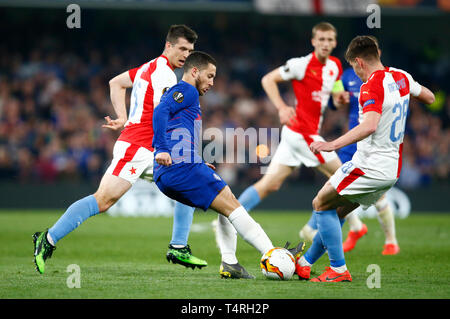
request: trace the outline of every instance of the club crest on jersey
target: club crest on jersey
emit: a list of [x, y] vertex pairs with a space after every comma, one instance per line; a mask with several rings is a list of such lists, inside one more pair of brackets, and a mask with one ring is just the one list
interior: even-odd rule
[[175, 91], [173, 94], [173, 99], [178, 103], [179, 103], [183, 102], [184, 98], [184, 96], [181, 92]]
[[163, 87], [162, 94], [165, 94], [169, 89], [169, 87], [165, 87], [164, 89]]

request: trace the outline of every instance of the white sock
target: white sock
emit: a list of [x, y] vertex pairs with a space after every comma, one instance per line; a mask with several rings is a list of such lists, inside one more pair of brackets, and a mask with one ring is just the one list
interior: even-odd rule
[[338, 273], [344, 273], [347, 269], [346, 265], [344, 264], [343, 266], [337, 267], [331, 267], [332, 269], [333, 270]]
[[184, 245], [172, 245], [173, 248], [183, 248], [187, 246]]
[[302, 255], [299, 260], [298, 262], [301, 267], [306, 267], [304, 266], [312, 267], [312, 264], [311, 264], [305, 259], [303, 255]]
[[354, 212], [352, 212], [346, 216], [346, 219], [349, 225], [350, 229], [350, 231], [357, 232], [361, 230], [363, 225], [357, 214]]
[[235, 254], [236, 253], [237, 237], [237, 233], [235, 229], [227, 217], [219, 214], [217, 226], [216, 231], [216, 241], [221, 253], [222, 261], [228, 264], [236, 264], [238, 261]]
[[396, 234], [395, 229], [395, 221], [393, 213], [388, 201], [384, 198], [383, 198], [375, 204], [376, 210], [377, 208], [378, 213], [377, 217], [383, 230], [385, 234], [385, 244], [397, 244]]
[[242, 238], [248, 243], [254, 247], [262, 254], [263, 254], [274, 247], [272, 243], [264, 231], [261, 227], [247, 212], [243, 206], [240, 206], [231, 213], [228, 218], [231, 223]]
[[53, 246], [55, 246], [55, 244], [49, 233], [47, 231], [47, 236], [46, 236], [49, 243]]

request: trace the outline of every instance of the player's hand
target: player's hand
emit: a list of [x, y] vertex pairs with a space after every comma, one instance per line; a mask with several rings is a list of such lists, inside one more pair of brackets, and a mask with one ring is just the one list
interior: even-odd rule
[[336, 150], [332, 142], [317, 141], [310, 143], [310, 150], [315, 154], [316, 154], [322, 151], [329, 152]]
[[216, 167], [213, 165], [209, 163], [205, 163], [207, 166], [214, 170], [216, 170]]
[[162, 153], [158, 153], [155, 157], [155, 160], [158, 164], [166, 166], [170, 166], [172, 164], [172, 160], [170, 154], [166, 152], [160, 152]]
[[106, 119], [106, 124], [103, 124], [102, 127], [104, 128], [108, 128], [115, 131], [119, 130], [123, 128], [125, 123], [126, 123], [126, 119], [121, 119], [119, 118], [115, 120], [113, 120], [108, 116], [104, 117], [105, 121]]
[[278, 112], [280, 120], [280, 122], [282, 125], [287, 124], [294, 124], [293, 121], [295, 120], [296, 112], [294, 108], [289, 106], [285, 106], [285, 107], [280, 108]]
[[350, 96], [349, 92], [345, 91], [343, 91], [341, 92], [335, 93], [333, 97], [334, 97], [334, 101], [333, 101], [336, 106], [340, 106], [349, 104], [350, 102]]

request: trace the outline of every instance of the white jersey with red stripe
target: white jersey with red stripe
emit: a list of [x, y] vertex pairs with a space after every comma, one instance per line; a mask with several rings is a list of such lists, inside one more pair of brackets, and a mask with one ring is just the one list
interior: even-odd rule
[[296, 123], [288, 126], [291, 130], [299, 133], [309, 135], [318, 135], [322, 122], [323, 114], [326, 108], [335, 82], [340, 79], [342, 72], [342, 68], [341, 63], [337, 57], [329, 56], [324, 64], [319, 61], [314, 52], [306, 56], [289, 59], [285, 64], [279, 68], [280, 74], [283, 80], [291, 81], [296, 99]]
[[152, 143], [153, 135], [153, 128], [152, 124], [153, 110], [159, 103], [161, 97], [165, 89], [169, 88], [177, 83], [177, 78], [167, 58], [163, 54], [139, 67], [129, 70], [130, 77], [133, 82], [133, 86], [131, 94], [129, 116], [124, 128], [118, 140], [141, 146], [153, 151]]
[[357, 150], [352, 159], [353, 164], [361, 169], [367, 177], [378, 179], [397, 179], [400, 175], [402, 156], [402, 146], [405, 128], [407, 114], [408, 114], [410, 95], [417, 96], [421, 93], [421, 85], [414, 81], [411, 75], [402, 70], [393, 68], [384, 68], [386, 69], [376, 71], [368, 78], [367, 82], [361, 85], [359, 100], [359, 107], [360, 123], [362, 120], [362, 115], [367, 112], [374, 111], [380, 113], [381, 117], [375, 132], [366, 138], [357, 143]]

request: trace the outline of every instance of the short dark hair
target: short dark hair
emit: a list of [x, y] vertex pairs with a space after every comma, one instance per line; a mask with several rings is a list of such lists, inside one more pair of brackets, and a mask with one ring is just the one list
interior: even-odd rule
[[177, 42], [179, 38], [184, 38], [190, 43], [195, 43], [198, 37], [198, 36], [194, 30], [183, 24], [184, 25], [173, 25], [170, 27], [166, 37], [166, 41], [171, 43], [173, 44]]
[[371, 35], [366, 36], [368, 37], [374, 41], [378, 48], [380, 48], [380, 46], [378, 40], [375, 36]]
[[213, 64], [216, 67], [217, 63], [215, 59], [210, 55], [204, 52], [200, 51], [194, 51], [189, 55], [184, 64], [184, 71], [185, 73], [194, 67], [198, 68], [200, 70], [207, 68], [209, 64]]
[[356, 36], [350, 43], [346, 51], [345, 56], [346, 61], [350, 63], [352, 61], [357, 57], [361, 58], [368, 61], [377, 60], [379, 59], [378, 45], [371, 37], [373, 36]]
[[337, 37], [337, 31], [336, 29], [331, 23], [327, 22], [321, 22], [317, 24], [312, 28], [312, 37], [314, 38], [315, 35], [317, 31], [332, 31], [334, 32], [336, 37]]

